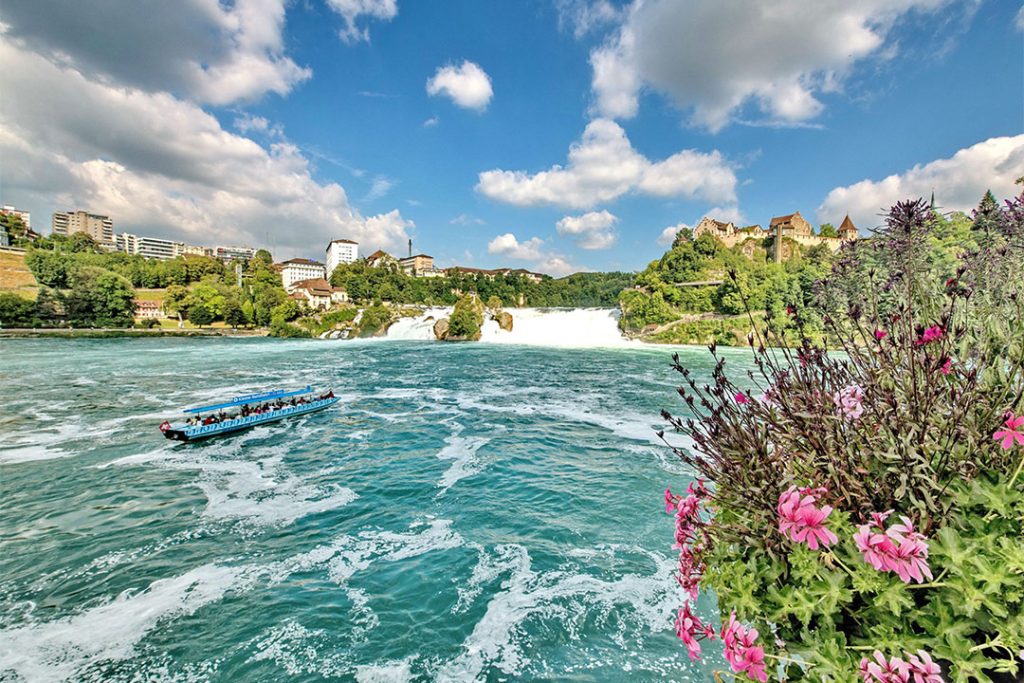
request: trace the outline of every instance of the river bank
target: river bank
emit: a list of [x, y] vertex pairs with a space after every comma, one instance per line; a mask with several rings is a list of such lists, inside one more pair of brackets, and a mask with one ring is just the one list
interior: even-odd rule
[[268, 329], [193, 328], [154, 328], [150, 329], [138, 328], [95, 328], [91, 329], [73, 328], [13, 328], [9, 329], [0, 329], [0, 338], [40, 338], [44, 337], [63, 338], [114, 338], [147, 337], [267, 337]]

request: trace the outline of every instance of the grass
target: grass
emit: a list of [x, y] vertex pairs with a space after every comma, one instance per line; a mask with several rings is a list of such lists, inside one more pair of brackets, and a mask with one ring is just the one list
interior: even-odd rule
[[26, 298], [34, 300], [38, 292], [38, 284], [26, 265], [23, 253], [0, 251], [0, 291], [10, 292]]

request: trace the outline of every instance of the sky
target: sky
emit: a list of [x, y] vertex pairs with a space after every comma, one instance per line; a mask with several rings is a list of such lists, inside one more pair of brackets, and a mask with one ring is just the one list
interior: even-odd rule
[[508, 2], [376, 0], [78, 0], [4, 0], [0, 19], [0, 202], [31, 211], [33, 228], [47, 230], [54, 210], [83, 209], [112, 216], [116, 231], [214, 245], [268, 247], [278, 260], [298, 256], [322, 260], [329, 239], [353, 238], [364, 255], [380, 248], [405, 256], [408, 239], [439, 266], [522, 267], [559, 276], [583, 270], [639, 270], [662, 253], [676, 231], [707, 215], [747, 226], [798, 210], [815, 225], [840, 222], [847, 213], [865, 235], [893, 201], [932, 194], [943, 210], [970, 210], [987, 189], [1008, 198], [1024, 170], [1024, 7], [1008, 0], [538, 0]]

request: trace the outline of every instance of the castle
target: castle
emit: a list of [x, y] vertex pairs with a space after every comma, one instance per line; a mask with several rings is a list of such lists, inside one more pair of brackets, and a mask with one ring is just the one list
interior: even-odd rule
[[748, 258], [752, 257], [761, 240], [775, 237], [772, 257], [777, 261], [788, 260], [793, 254], [794, 244], [804, 247], [824, 245], [834, 252], [846, 242], [857, 239], [859, 232], [847, 214], [839, 227], [837, 237], [828, 237], [814, 234], [812, 226], [798, 211], [791, 214], [772, 217], [768, 229], [764, 229], [758, 224], [740, 227], [731, 222], [724, 222], [706, 216], [701, 219], [692, 231], [694, 240], [704, 234], [709, 234], [730, 248], [740, 243], [743, 252]]

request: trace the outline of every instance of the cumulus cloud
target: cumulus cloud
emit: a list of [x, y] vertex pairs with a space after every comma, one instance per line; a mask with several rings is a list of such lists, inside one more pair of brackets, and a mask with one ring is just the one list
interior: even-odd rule
[[513, 233], [506, 233], [493, 238], [488, 245], [488, 253], [513, 259], [531, 262], [531, 268], [540, 272], [559, 277], [586, 269], [572, 265], [563, 255], [543, 250], [543, 240], [535, 237], [519, 241]]
[[837, 89], [855, 64], [871, 56], [891, 56], [897, 48], [889, 33], [897, 20], [911, 12], [932, 12], [950, 5], [954, 0], [821, 0], [809, 3], [798, 0], [765, 0], [753, 3], [746, 0], [635, 0], [616, 35], [591, 52], [596, 110], [604, 116], [624, 118], [636, 115], [639, 94], [644, 85], [667, 95], [683, 110], [692, 111], [692, 122], [717, 132], [744, 106], [753, 105], [769, 120], [786, 123], [803, 122], [820, 114], [823, 108], [819, 95]]
[[460, 225], [464, 226], [469, 225], [485, 225], [486, 223], [483, 219], [464, 213], [462, 213], [450, 220], [449, 223], [453, 225]]
[[879, 181], [867, 179], [851, 185], [832, 189], [817, 210], [818, 220], [836, 222], [848, 213], [857, 225], [866, 227], [878, 225], [881, 221], [880, 214], [897, 201], [902, 199], [923, 197], [928, 198], [934, 190], [937, 204], [943, 210], [957, 210], [968, 211], [976, 207], [985, 191], [991, 189], [997, 197], [1008, 197], [1016, 194], [1015, 180], [1024, 173], [1024, 134], [1011, 137], [992, 138], [960, 150], [950, 157], [916, 165], [903, 173], [891, 175]]
[[698, 198], [713, 202], [735, 202], [736, 177], [732, 168], [718, 151], [704, 153], [693, 150], [684, 150], [659, 162], [652, 162], [635, 150], [620, 125], [608, 119], [597, 119], [589, 123], [580, 140], [570, 147], [567, 166], [554, 165], [551, 169], [531, 175], [523, 171], [492, 170], [480, 173], [476, 190], [490, 198], [520, 206], [552, 205], [573, 209], [587, 209], [634, 191], [657, 197], [675, 197]]
[[560, 220], [556, 225], [557, 232], [561, 235], [573, 238], [579, 247], [590, 250], [605, 249], [610, 247], [615, 243], [617, 236], [612, 228], [618, 222], [618, 218], [606, 210], [598, 212], [591, 212], [578, 216], [567, 216]]
[[558, 15], [560, 28], [571, 27], [574, 35], [577, 39], [621, 20], [624, 11], [607, 0], [556, 0], [555, 4]]
[[[276, 139], [266, 149], [253, 140], [222, 128], [217, 119], [192, 103], [165, 92], [156, 93], [88, 78], [71, 65], [59, 66], [5, 36], [0, 39], [0, 91], [8, 95], [0, 112], [0, 173], [6, 200], [35, 209], [85, 208], [113, 216], [116, 229], [204, 244], [227, 243], [266, 245], [267, 237], [286, 254], [317, 255], [329, 238], [348, 237], [371, 247], [397, 248], [404, 243], [412, 223], [395, 211], [366, 219], [350, 205], [345, 190], [338, 184], [315, 181], [308, 160], [288, 140]], [[257, 119], [242, 118], [244, 126], [263, 126]]]
[[656, 240], [657, 245], [668, 246], [673, 243], [678, 233], [682, 230], [691, 228], [692, 227], [683, 223], [679, 223], [678, 225], [667, 227], [662, 231]]
[[480, 112], [485, 110], [493, 96], [493, 92], [490, 78], [479, 65], [467, 60], [463, 62], [461, 66], [450, 65], [438, 68], [434, 76], [427, 81], [426, 90], [429, 95], [434, 96], [442, 94], [447, 96], [458, 106]]
[[254, 99], [268, 92], [284, 95], [313, 72], [298, 65], [285, 54], [283, 36], [286, 0], [239, 0], [233, 3], [201, 2], [61, 2], [57, 0], [9, 0], [4, 3], [3, 21], [10, 36], [15, 36], [30, 49], [58, 64], [74, 63], [82, 71], [150, 92], [166, 91], [216, 105]]
[[488, 253], [507, 256], [511, 258], [522, 260], [539, 260], [543, 257], [541, 251], [543, 240], [536, 237], [520, 242], [513, 233], [506, 233], [495, 238], [488, 243]]
[[343, 18], [345, 25], [339, 32], [340, 37], [347, 43], [353, 43], [369, 40], [369, 29], [358, 25], [359, 19], [363, 17], [385, 21], [389, 21], [398, 15], [397, 0], [327, 0], [328, 6]]

